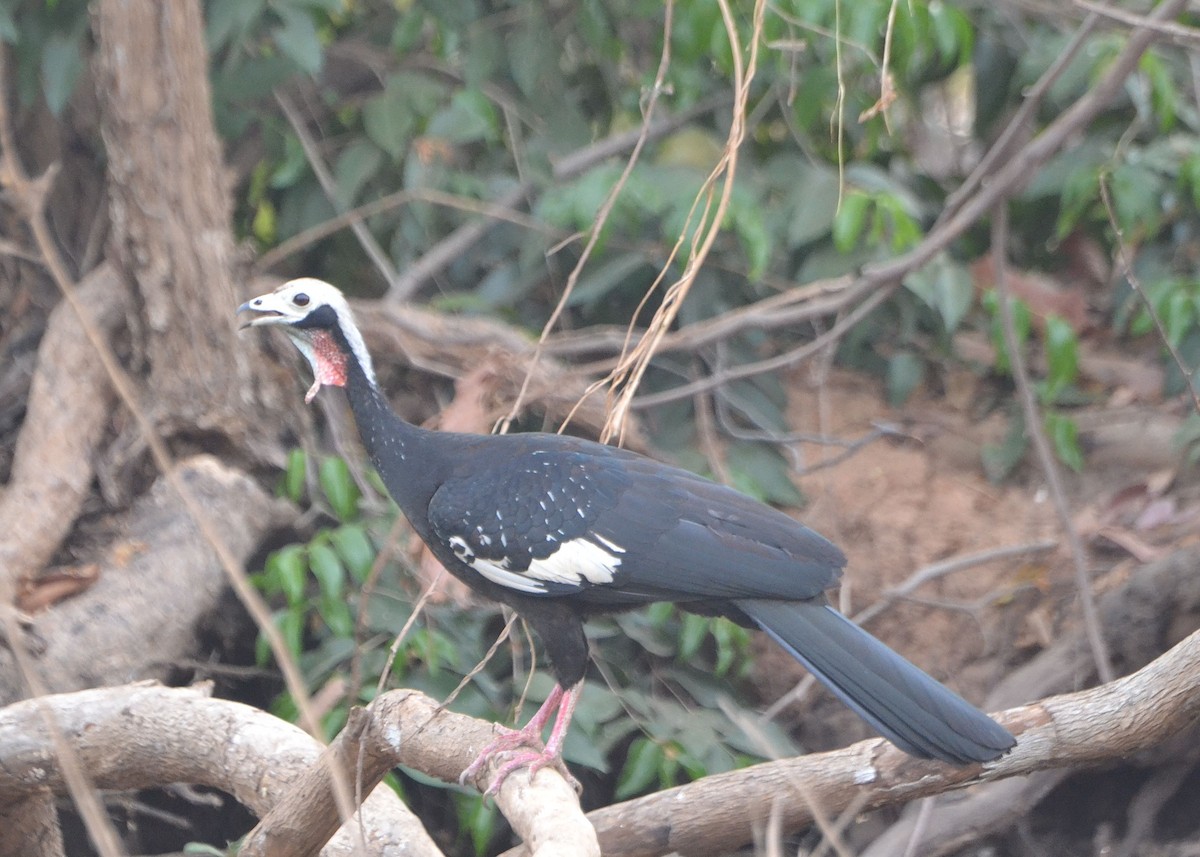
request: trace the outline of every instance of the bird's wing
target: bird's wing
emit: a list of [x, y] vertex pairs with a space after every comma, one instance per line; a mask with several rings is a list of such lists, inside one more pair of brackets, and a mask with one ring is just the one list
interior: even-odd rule
[[798, 599], [815, 597], [836, 580], [845, 557], [831, 543], [787, 516], [733, 490], [661, 463], [614, 449], [560, 439], [531, 445], [522, 455], [446, 480], [430, 501], [429, 520], [436, 536], [463, 563], [493, 583], [528, 595], [573, 596], [599, 607], [658, 600], [697, 601], [745, 598]]

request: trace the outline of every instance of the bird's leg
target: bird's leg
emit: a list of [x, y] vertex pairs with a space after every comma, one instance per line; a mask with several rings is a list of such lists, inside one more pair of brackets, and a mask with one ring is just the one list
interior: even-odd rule
[[[575, 783], [563, 765], [561, 756], [562, 748], [582, 686], [582, 681], [566, 691], [559, 684], [526, 725], [521, 730], [510, 730], [499, 736], [485, 748], [476, 759], [462, 774], [460, 782], [472, 781], [498, 753], [521, 751], [504, 763], [493, 778], [485, 794], [494, 794], [508, 776], [516, 770], [527, 767], [531, 778], [541, 768], [551, 764], [557, 766], [570, 782]], [[557, 716], [548, 741], [540, 751], [531, 749], [539, 743], [543, 729], [557, 711]]]

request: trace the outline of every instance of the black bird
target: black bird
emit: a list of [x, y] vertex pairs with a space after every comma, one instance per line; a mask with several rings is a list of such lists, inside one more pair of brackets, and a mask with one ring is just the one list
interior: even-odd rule
[[562, 745], [584, 677], [589, 650], [582, 623], [588, 615], [626, 610], [649, 602], [670, 601], [697, 613], [723, 615], [744, 626], [761, 628], [873, 727], [906, 753], [959, 765], [995, 760], [1016, 745], [1008, 731], [829, 607], [824, 591], [838, 580], [846, 558], [835, 545], [793, 519], [730, 488], [631, 452], [590, 441], [553, 434], [475, 435], [423, 430], [397, 417], [377, 385], [370, 358], [342, 293], [326, 282], [308, 278], [294, 280], [239, 307], [260, 314], [244, 326], [280, 325], [311, 364], [316, 379], [305, 398], [310, 402], [322, 385], [344, 387], [369, 457], [410, 524], [446, 568], [477, 592], [511, 607], [533, 627], [547, 649], [557, 681], [555, 690], [523, 730], [510, 732], [484, 751], [467, 773], [472, 776], [496, 752], [537, 745], [544, 726], [559, 712], [543, 751], [528, 750], [505, 764], [492, 786], [517, 767], [561, 763]]

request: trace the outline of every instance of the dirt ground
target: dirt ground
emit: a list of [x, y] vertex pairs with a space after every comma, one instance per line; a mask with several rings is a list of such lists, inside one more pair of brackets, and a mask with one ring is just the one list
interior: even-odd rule
[[[815, 466], [841, 449], [809, 446], [803, 451], [809, 472], [798, 481], [809, 502], [802, 520], [838, 543], [849, 557], [838, 606], [851, 615], [887, 598], [887, 592], [932, 564], [1000, 548], [1056, 542], [1056, 548], [967, 566], [919, 586], [866, 625], [872, 632], [969, 699], [983, 706], [997, 681], [1081, 622], [1073, 562], [1045, 478], [1031, 455], [1005, 482], [989, 482], [980, 463], [983, 445], [1001, 441], [1009, 427], [1002, 408], [981, 415], [979, 403], [992, 383], [967, 369], [945, 379], [939, 391], [920, 390], [900, 409], [888, 405], [881, 381], [836, 369], [820, 385], [797, 375], [790, 422], [799, 430], [845, 439], [859, 438], [881, 423], [893, 424], [898, 434], [867, 444], [833, 467]], [[1133, 567], [1196, 541], [1200, 530], [1195, 479], [1181, 467], [1181, 453], [1171, 442], [1183, 417], [1175, 405], [1127, 395], [1122, 384], [1099, 390], [1101, 404], [1077, 416], [1089, 462], [1082, 476], [1060, 467], [1073, 518], [1087, 550], [1093, 586], [1098, 595], [1123, 581]], [[854, 717], [826, 697], [815, 698], [816, 711], [803, 716], [805, 736], [819, 749], [858, 729]], [[788, 657], [764, 645], [759, 670], [766, 699], [785, 693], [803, 674]]]

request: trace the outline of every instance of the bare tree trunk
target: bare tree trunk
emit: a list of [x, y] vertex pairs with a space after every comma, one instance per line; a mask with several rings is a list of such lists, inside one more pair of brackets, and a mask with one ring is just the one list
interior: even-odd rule
[[[233, 282], [234, 245], [230, 226], [231, 196], [212, 116], [200, 4], [195, 0], [101, 0], [92, 8], [98, 45], [95, 66], [101, 109], [101, 128], [108, 156], [110, 210], [112, 223], [109, 256], [133, 288], [140, 311], [133, 318], [135, 357], [141, 361], [152, 396], [146, 397], [152, 420], [166, 434], [211, 435], [238, 444], [247, 440], [250, 429], [260, 430], [259, 392], [250, 371], [261, 338], [237, 337], [234, 314], [241, 297]], [[269, 404], [277, 425], [286, 408], [280, 401]]]

